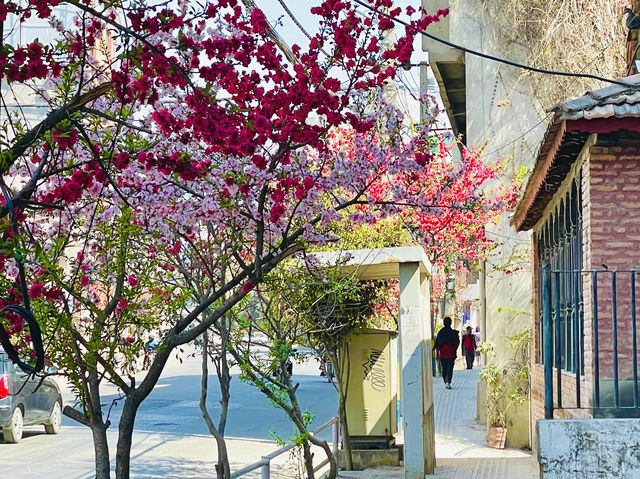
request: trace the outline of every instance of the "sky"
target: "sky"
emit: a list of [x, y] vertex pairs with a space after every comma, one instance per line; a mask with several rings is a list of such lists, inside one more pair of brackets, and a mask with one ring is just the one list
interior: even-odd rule
[[[302, 46], [308, 44], [308, 40], [291, 19], [282, 7], [279, 0], [254, 0], [256, 4], [265, 14], [270, 22], [289, 45], [298, 44]], [[282, 0], [288, 7], [300, 24], [312, 35], [317, 31], [318, 23], [318, 17], [310, 13], [311, 8], [320, 4], [322, 0]], [[403, 80], [412, 90], [419, 91], [419, 67], [415, 66], [407, 73], [403, 73]], [[412, 64], [416, 64], [427, 60], [427, 54], [421, 51], [421, 38], [416, 38], [414, 45], [414, 52], [412, 56]], [[420, 0], [396, 0], [395, 5], [405, 8], [411, 5], [416, 9], [420, 4]], [[400, 35], [403, 31], [403, 27], [399, 26], [397, 30]]]
[[[405, 113], [415, 121], [419, 121], [419, 103], [412, 97], [419, 97], [420, 71], [418, 63], [428, 61], [428, 54], [421, 49], [421, 37], [417, 36], [414, 42], [414, 51], [410, 62], [414, 65], [409, 71], [399, 70], [399, 79], [396, 83], [398, 89], [396, 103]], [[298, 44], [304, 47], [308, 44], [308, 39], [295, 24], [281, 5], [280, 0], [254, 0], [256, 5], [263, 11], [272, 25], [280, 35], [289, 45]], [[320, 4], [322, 0], [282, 0], [297, 20], [308, 33], [312, 35], [317, 31], [319, 17], [310, 13], [311, 8]], [[408, 5], [417, 8], [421, 4], [420, 0], [395, 0], [395, 5], [405, 9]], [[439, 118], [439, 127], [449, 127], [449, 121], [443, 113]], [[397, 35], [403, 34], [404, 26], [396, 26]], [[439, 106], [443, 109], [437, 92]], [[404, 14], [401, 18], [408, 19]]]

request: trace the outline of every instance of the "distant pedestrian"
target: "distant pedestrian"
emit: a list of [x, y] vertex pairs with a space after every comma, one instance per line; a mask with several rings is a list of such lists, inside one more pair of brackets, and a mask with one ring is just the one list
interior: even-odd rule
[[148, 351], [155, 351], [157, 348], [157, 344], [153, 336], [150, 336], [148, 340], [145, 345], [145, 350]]
[[481, 335], [479, 326], [477, 326], [474, 333], [475, 337], [476, 349], [476, 359], [478, 362], [479, 365], [480, 363], [480, 350], [478, 346], [479, 346], [482, 341], [481, 339]]
[[443, 380], [447, 389], [451, 389], [451, 383], [454, 364], [457, 353], [457, 349], [460, 343], [459, 332], [451, 328], [452, 320], [448, 316], [443, 319], [444, 327], [438, 332], [433, 349], [437, 351], [437, 356], [440, 360]]
[[467, 369], [472, 369], [475, 358], [476, 348], [476, 339], [471, 326], [467, 326], [466, 331], [462, 338], [462, 352], [466, 359]]

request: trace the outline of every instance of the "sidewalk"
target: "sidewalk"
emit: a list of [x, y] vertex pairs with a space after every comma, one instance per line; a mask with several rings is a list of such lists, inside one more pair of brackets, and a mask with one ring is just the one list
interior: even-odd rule
[[[434, 378], [434, 391], [436, 434], [436, 470], [434, 476], [426, 476], [442, 479], [500, 479], [504, 478], [535, 479], [539, 478], [539, 469], [536, 459], [528, 452], [517, 449], [498, 450], [487, 447], [486, 436], [486, 427], [477, 423], [475, 419], [476, 407], [476, 387], [479, 369], [472, 370], [456, 370], [453, 375], [452, 390], [446, 390], [441, 378]], [[403, 468], [381, 468], [362, 471], [341, 471], [339, 478], [378, 479], [399, 479], [403, 477]]]

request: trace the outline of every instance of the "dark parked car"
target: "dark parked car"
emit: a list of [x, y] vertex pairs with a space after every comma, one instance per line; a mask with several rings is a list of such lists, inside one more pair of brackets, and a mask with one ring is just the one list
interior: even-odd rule
[[14, 365], [4, 351], [0, 348], [0, 425], [5, 442], [16, 443], [22, 438], [23, 426], [44, 424], [46, 434], [57, 434], [61, 428], [62, 405], [62, 399], [60, 391], [55, 381], [50, 378], [45, 378], [39, 386], [41, 378], [28, 376]]

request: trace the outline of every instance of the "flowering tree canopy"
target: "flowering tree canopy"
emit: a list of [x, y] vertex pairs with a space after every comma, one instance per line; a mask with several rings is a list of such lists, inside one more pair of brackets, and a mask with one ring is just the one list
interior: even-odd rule
[[[46, 19], [59, 34], [59, 42], [4, 45], [0, 51], [0, 75], [12, 92], [28, 90], [49, 112], [34, 120], [19, 110], [4, 120], [0, 168], [18, 214], [21, 232], [15, 236], [4, 203], [0, 267], [3, 304], [23, 301], [17, 286], [20, 264], [25, 263], [33, 306], [43, 324], [50, 355], [74, 383], [85, 410], [66, 412], [93, 429], [97, 477], [108, 477], [110, 464], [98, 387], [103, 376], [118, 385], [125, 395], [116, 462], [116, 477], [128, 478], [132, 429], [137, 408], [153, 388], [173, 349], [198, 337], [243, 298], [274, 266], [310, 243], [333, 241], [334, 222], [371, 223], [391, 214], [403, 217], [427, 247], [447, 241], [461, 243], [456, 234], [444, 232], [454, 220], [461, 230], [486, 220], [482, 213], [500, 206], [480, 193], [485, 180], [497, 176], [497, 168], [484, 165], [473, 152], [456, 166], [448, 159], [443, 142], [430, 131], [433, 116], [417, 127], [408, 127], [402, 113], [384, 101], [385, 86], [410, 58], [415, 34], [447, 12], [429, 14], [409, 8], [405, 13], [415, 18], [391, 46], [380, 47], [392, 23], [379, 9], [394, 17], [403, 14], [390, 0], [370, 0], [373, 12], [357, 12], [350, 1], [324, 0], [311, 10], [321, 21], [307, 48], [284, 45], [263, 14], [250, 0], [215, 0], [202, 4], [179, 0], [174, 7], [72, 0], [31, 0], [27, 2], [0, 2], [0, 20], [17, 25], [31, 17]], [[140, 385], [116, 372], [116, 355], [133, 355], [142, 348], [147, 333], [162, 330], [161, 345], [149, 371]], [[19, 317], [5, 317], [12, 333], [19, 334], [23, 326]], [[74, 27], [63, 24], [62, 7], [75, 11]]]

